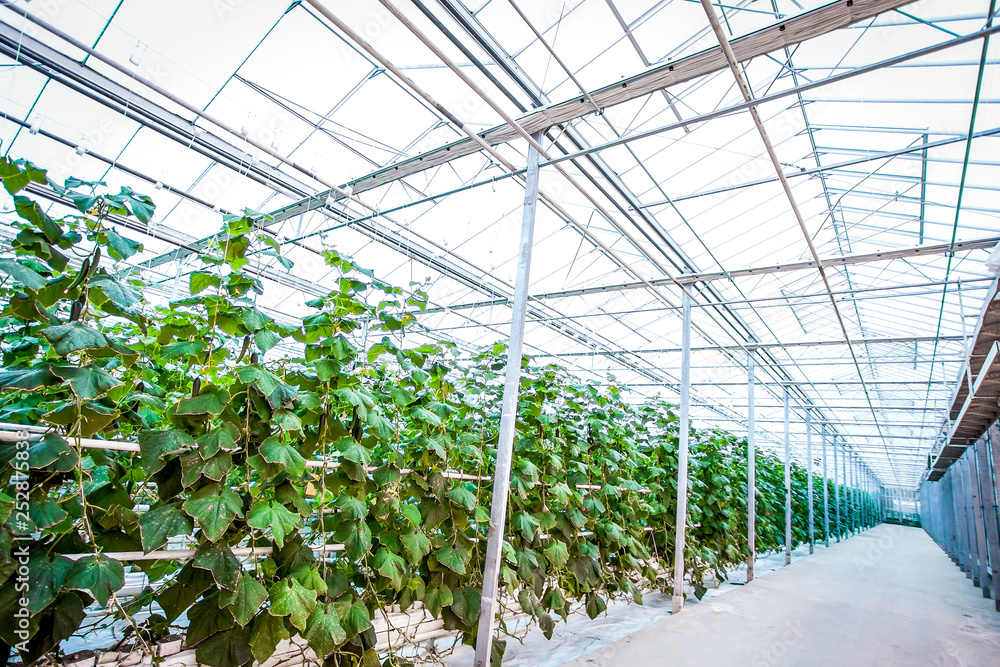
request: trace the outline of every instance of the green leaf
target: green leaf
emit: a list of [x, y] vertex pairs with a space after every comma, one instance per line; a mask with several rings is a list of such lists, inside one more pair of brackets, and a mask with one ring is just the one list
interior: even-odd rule
[[68, 515], [57, 502], [49, 499], [41, 501], [32, 500], [29, 505], [29, 517], [32, 524], [40, 531], [48, 528], [63, 521]]
[[365, 466], [369, 465], [371, 461], [371, 454], [366, 448], [356, 442], [353, 438], [348, 436], [340, 439], [334, 445], [343, 459]]
[[142, 296], [134, 289], [130, 286], [119, 281], [109, 275], [101, 274], [90, 279], [89, 284], [92, 288], [99, 288], [107, 298], [110, 301], [121, 309], [126, 310], [130, 308], [135, 304], [142, 300]]
[[98, 398], [122, 383], [100, 368], [92, 364], [84, 367], [51, 367], [51, 372], [69, 383], [73, 392], [78, 398], [86, 400]]
[[124, 569], [121, 563], [99, 555], [85, 557], [77, 561], [69, 571], [66, 577], [66, 587], [90, 592], [102, 607], [106, 607], [112, 594], [124, 586]]
[[183, 341], [164, 345], [161, 351], [161, 356], [165, 359], [169, 360], [178, 359], [182, 357], [193, 356], [200, 354], [205, 348], [206, 344], [201, 341]]
[[76, 452], [63, 437], [55, 433], [50, 432], [42, 437], [29, 440], [28, 451], [28, 462], [30, 468], [45, 468], [57, 462], [56, 471], [67, 472], [75, 466], [78, 459]]
[[415, 532], [399, 536], [409, 562], [415, 567], [419, 566], [424, 556], [428, 555], [431, 550], [430, 540], [421, 532]]
[[272, 409], [276, 409], [286, 404], [293, 403], [297, 398], [297, 391], [273, 374], [255, 365], [237, 367], [237, 374], [241, 381], [252, 385], [264, 395]]
[[443, 607], [450, 606], [453, 602], [453, 595], [451, 589], [443, 584], [432, 583], [427, 588], [423, 599], [424, 603], [435, 618], [439, 617]]
[[58, 383], [60, 379], [55, 377], [50, 371], [49, 366], [41, 366], [33, 369], [0, 370], [0, 389], [13, 388], [29, 390], [33, 390], [45, 386], [50, 386]]
[[249, 513], [247, 521], [250, 526], [265, 531], [269, 528], [279, 549], [284, 547], [284, 537], [300, 526], [301, 518], [299, 514], [291, 512], [278, 502], [269, 502], [259, 501]]
[[229, 489], [217, 483], [213, 483], [198, 490], [184, 504], [185, 511], [197, 520], [199, 525], [209, 540], [216, 541], [224, 534], [236, 516], [242, 516], [242, 502], [239, 497]]
[[206, 543], [199, 548], [192, 561], [192, 567], [205, 570], [211, 573], [216, 583], [224, 589], [231, 591], [235, 591], [240, 577], [241, 569], [240, 563], [233, 554], [228, 544], [224, 543]]
[[262, 457], [267, 462], [280, 465], [294, 477], [301, 477], [305, 471], [305, 460], [292, 443], [281, 441], [277, 436], [272, 436], [261, 445], [259, 450]]
[[261, 665], [268, 661], [273, 654], [278, 644], [282, 641], [290, 638], [284, 619], [264, 613], [257, 616], [254, 620], [250, 635], [250, 645], [255, 661]]
[[98, 331], [78, 322], [73, 323], [51, 326], [40, 331], [41, 335], [51, 343], [56, 353], [62, 356], [81, 350], [106, 347], [108, 343], [104, 336]]
[[25, 197], [19, 196], [14, 197], [16, 211], [19, 216], [31, 223], [40, 230], [41, 230], [48, 242], [53, 244], [58, 243], [63, 233], [62, 228], [47, 215], [37, 203]]
[[564, 568], [569, 558], [568, 549], [564, 543], [554, 540], [552, 544], [542, 550], [545, 557], [556, 569], [560, 570]]
[[148, 476], [161, 470], [166, 462], [164, 457], [178, 454], [193, 446], [195, 442], [188, 434], [178, 430], [170, 429], [166, 430], [149, 430], [140, 432], [138, 436], [142, 466]]
[[219, 287], [221, 283], [221, 279], [218, 275], [206, 272], [195, 272], [190, 275], [189, 287], [190, 295], [196, 295], [205, 289], [210, 286]]
[[256, 332], [264, 328], [270, 321], [268, 317], [255, 309], [250, 308], [241, 310], [241, 321], [246, 328], [251, 332]]
[[332, 604], [319, 604], [309, 617], [306, 630], [302, 636], [321, 660], [345, 643], [348, 639], [346, 631], [342, 627]]
[[464, 507], [467, 511], [472, 511], [477, 504], [477, 499], [474, 493], [468, 489], [465, 484], [460, 483], [448, 492], [448, 497], [458, 505]]
[[139, 515], [139, 523], [141, 539], [144, 551], [148, 553], [166, 544], [167, 538], [177, 535], [189, 535], [192, 530], [192, 522], [176, 502], [157, 507]]
[[376, 555], [374, 562], [374, 566], [377, 572], [391, 581], [394, 590], [399, 591], [403, 588], [403, 580], [406, 573], [406, 565], [403, 558], [385, 548], [380, 548]]
[[422, 521], [419, 509], [414, 505], [403, 505], [400, 509], [401, 514], [406, 518], [411, 525], [415, 527], [420, 526]]
[[369, 551], [372, 543], [372, 536], [371, 531], [365, 521], [356, 521], [344, 525], [336, 532], [336, 539], [345, 544], [347, 557], [360, 561]]
[[477, 589], [470, 587], [466, 587], [462, 589], [453, 590], [453, 601], [451, 605], [451, 609], [461, 620], [467, 626], [474, 626], [479, 616], [481, 604], [481, 594]]
[[8, 193], [14, 195], [33, 181], [42, 184], [47, 182], [45, 170], [41, 170], [30, 162], [20, 160], [14, 161], [4, 158], [0, 162], [0, 176]]
[[254, 333], [254, 339], [257, 346], [262, 352], [266, 352], [278, 344], [282, 339], [272, 331], [267, 329], [263, 329]]
[[351, 635], [363, 632], [371, 625], [371, 621], [368, 608], [362, 601], [356, 601], [350, 608], [347, 615], [347, 629]]
[[196, 661], [199, 665], [208, 665], [212, 667], [243, 667], [252, 661], [255, 657], [252, 651], [250, 636], [245, 628], [233, 627], [229, 629], [215, 634], [198, 644], [195, 657]]
[[231, 399], [227, 391], [215, 386], [209, 385], [201, 390], [197, 396], [184, 398], [180, 400], [174, 411], [175, 415], [190, 416], [210, 415], [217, 416], [221, 414]]
[[529, 541], [534, 539], [535, 534], [539, 527], [539, 522], [531, 515], [525, 512], [520, 512], [514, 514], [511, 520], [511, 524], [514, 529], [520, 531]]
[[227, 422], [220, 427], [215, 428], [210, 432], [200, 436], [196, 440], [197, 446], [197, 450], [202, 459], [207, 461], [213, 457], [220, 451], [233, 451], [237, 449], [236, 444], [236, 439], [239, 438], [239, 430], [232, 424]]
[[245, 627], [250, 621], [268, 598], [267, 591], [251, 573], [243, 573], [240, 577], [235, 591], [229, 591], [223, 590], [220, 594], [220, 605], [229, 606], [236, 620], [241, 627]]
[[470, 557], [468, 553], [464, 548], [450, 545], [447, 545], [436, 552], [437, 561], [459, 575], [464, 575], [466, 571], [466, 564]]
[[593, 593], [587, 594], [586, 608], [587, 614], [590, 619], [593, 620], [606, 610], [606, 602], [598, 595]]
[[16, 261], [4, 259], [0, 261], [0, 272], [6, 273], [29, 289], [36, 292], [46, 286], [46, 279], [32, 269]]
[[142, 244], [122, 236], [113, 231], [107, 229], [105, 233], [107, 237], [112, 256], [119, 260], [128, 259], [144, 248]]
[[303, 632], [306, 632], [308, 619], [312, 611], [316, 606], [317, 595], [316, 591], [306, 588], [295, 579], [289, 578], [277, 582], [269, 589], [268, 593], [272, 603], [269, 609], [270, 614], [281, 617], [288, 616], [293, 626]]
[[411, 416], [432, 426], [440, 426], [442, 422], [441, 418], [434, 413], [420, 406], [414, 406], [408, 409]]
[[220, 608], [218, 595], [211, 593], [202, 600], [192, 606], [187, 612], [189, 624], [184, 642], [189, 646], [196, 646], [211, 636], [234, 626], [234, 619], [228, 608], [224, 605]]
[[341, 510], [341, 514], [346, 518], [355, 521], [364, 519], [368, 514], [368, 506], [366, 502], [345, 494], [339, 497], [335, 504]]
[[546, 613], [539, 614], [538, 621], [539, 626], [547, 640], [551, 640], [555, 628], [555, 624], [550, 614]]
[[395, 432], [391, 422], [380, 414], [373, 411], [369, 411], [367, 417], [367, 423], [372, 429], [377, 439], [382, 442], [391, 442], [394, 436]]

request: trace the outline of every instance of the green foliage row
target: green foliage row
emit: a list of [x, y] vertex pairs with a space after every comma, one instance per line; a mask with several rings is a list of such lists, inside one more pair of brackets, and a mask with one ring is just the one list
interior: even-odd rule
[[[114, 231], [116, 219], [150, 220], [155, 204], [137, 193], [99, 194], [103, 184], [72, 180], [59, 187], [30, 162], [3, 160], [0, 173], [17, 206], [12, 258], [0, 259], [0, 421], [54, 427], [23, 450], [4, 442], [0, 458], [0, 639], [18, 648], [26, 663], [54, 649], [79, 629], [86, 607], [95, 602], [129, 623], [129, 641], [148, 643], [172, 632], [186, 613], [188, 642], [201, 664], [236, 667], [269, 659], [279, 641], [300, 634], [329, 665], [379, 665], [372, 620], [396, 604], [405, 610], [419, 601], [470, 644], [476, 636], [491, 484], [449, 475], [457, 470], [471, 477], [492, 475], [505, 361], [502, 344], [464, 361], [447, 345], [403, 346], [426, 299], [384, 284], [330, 247], [325, 261], [340, 272], [339, 290], [308, 303], [311, 313], [294, 326], [274, 320], [260, 305], [262, 268], [291, 267], [255, 213], [230, 218], [187, 276], [188, 294], [158, 307], [149, 297], [158, 286], [144, 282], [127, 263], [142, 247]], [[677, 462], [677, 416], [664, 401], [631, 404], [616, 388], [582, 383], [554, 365], [538, 367], [525, 360], [519, 403], [508, 533], [501, 575], [506, 605], [516, 601], [550, 637], [556, 620], [581, 604], [592, 618], [603, 612], [609, 598], [641, 599], [641, 590], [671, 586]], [[699, 588], [707, 571], [720, 575], [746, 558], [746, 443], [723, 432], [692, 430], [687, 576]], [[783, 542], [783, 468], [777, 456], [758, 452], [759, 549], [778, 549]], [[135, 562], [154, 584], [135, 597], [120, 596], [125, 570], [110, 552], [160, 550], [175, 536], [194, 536], [194, 558]], [[55, 220], [21, 191], [31, 181], [50, 186], [77, 206], [78, 212]], [[30, 533], [30, 591], [17, 590], [16, 536]], [[795, 466], [795, 540], [806, 540], [804, 472]], [[139, 454], [82, 447], [81, 437], [139, 442]], [[32, 615], [26, 643], [15, 633], [22, 595]], [[15, 494], [21, 474], [28, 478], [27, 524]], [[248, 546], [272, 549], [241, 562], [232, 549]], [[139, 623], [133, 615], [155, 603], [159, 612]], [[344, 544], [343, 554], [322, 551], [327, 544]]]

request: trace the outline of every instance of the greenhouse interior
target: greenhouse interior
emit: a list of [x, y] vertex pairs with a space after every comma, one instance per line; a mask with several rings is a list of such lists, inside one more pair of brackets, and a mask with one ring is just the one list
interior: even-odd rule
[[1000, 52], [996, 0], [0, 0], [0, 659], [0, 666], [327, 667], [682, 665], [1000, 665]]

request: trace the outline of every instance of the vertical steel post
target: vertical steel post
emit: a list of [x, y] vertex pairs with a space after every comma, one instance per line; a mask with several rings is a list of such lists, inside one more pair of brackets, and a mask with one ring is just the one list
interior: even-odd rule
[[681, 381], [678, 466], [676, 529], [673, 577], [672, 613], [678, 613], [684, 606], [685, 545], [687, 513], [689, 426], [690, 384], [691, 309], [691, 299], [686, 290], [682, 296], [682, 315], [683, 319], [682, 340]]
[[[476, 667], [488, 667], [491, 663], [494, 621], [497, 607], [498, 584], [504, 539], [510, 483], [521, 367], [535, 218], [538, 196], [539, 174], [539, 152], [529, 145], [518, 263], [512, 314], [511, 332], [509, 345], [494, 477], [490, 520], [487, 541], [483, 588], [474, 663]], [[541, 132], [534, 135], [537, 142], [542, 138]]]
[[792, 501], [790, 457], [790, 398], [787, 386], [784, 391], [784, 474], [785, 496], [785, 565], [791, 564], [792, 538]]
[[971, 486], [974, 498], [973, 506], [975, 518], [980, 569], [980, 586], [982, 590], [983, 597], [990, 598], [992, 589], [992, 575], [989, 565], [990, 559], [987, 528], [985, 519], [986, 515], [984, 504], [984, 494], [981, 484], [981, 478], [978, 452], [983, 449], [983, 440], [978, 440], [968, 451], [971, 456], [969, 468], [971, 473]]
[[834, 494], [835, 498], [836, 536], [838, 543], [842, 540], [841, 500], [838, 464], [837, 435], [833, 433], [832, 438], [833, 462]]
[[756, 466], [754, 397], [755, 393], [755, 361], [752, 352], [748, 352], [748, 426], [747, 449], [748, 462], [747, 477], [747, 527], [748, 533], [747, 582], [753, 581], [754, 573], [756, 542]]
[[808, 507], [808, 538], [809, 542], [808, 551], [810, 555], [814, 553], [815, 534], [814, 525], [815, 518], [814, 513], [813, 484], [813, 468], [812, 445], [811, 412], [807, 408], [806, 415], [807, 449], [807, 485]]
[[992, 542], [995, 546], [990, 558], [996, 553], [996, 558], [991, 561], [991, 570], [993, 578], [995, 608], [1000, 612], [1000, 538], [1000, 524], [998, 524], [998, 515], [1000, 515], [1000, 486], [997, 482], [1000, 474], [1000, 430], [995, 422], [988, 431], [981, 456], [984, 463], [983, 470], [983, 485], [986, 496], [986, 521], [988, 526], [992, 526], [994, 533]]
[[822, 455], [823, 497], [824, 531], [824, 539], [826, 548], [830, 546], [829, 498], [828, 487], [827, 464], [827, 439], [826, 426], [824, 423], [821, 429]]

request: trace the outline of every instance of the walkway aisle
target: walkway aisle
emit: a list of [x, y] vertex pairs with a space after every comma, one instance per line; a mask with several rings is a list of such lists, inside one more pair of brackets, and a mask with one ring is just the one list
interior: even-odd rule
[[883, 525], [785, 567], [740, 589], [693, 606], [678, 615], [660, 621], [628, 637], [565, 664], [569, 667], [619, 666], [638, 667], [680, 666], [718, 667], [941, 666], [1000, 667], [1000, 612], [921, 529]]

